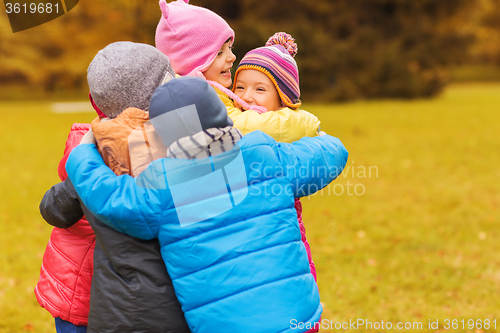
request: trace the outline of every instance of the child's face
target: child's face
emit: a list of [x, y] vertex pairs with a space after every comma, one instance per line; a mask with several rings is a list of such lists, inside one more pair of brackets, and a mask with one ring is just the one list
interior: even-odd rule
[[256, 105], [266, 107], [269, 111], [273, 110], [277, 110], [281, 108], [281, 101], [277, 90], [271, 80], [263, 73], [256, 70], [247, 69], [239, 71], [235, 85], [235, 94], [251, 106], [252, 105]]
[[231, 41], [228, 41], [221, 47], [214, 61], [207, 70], [203, 73], [207, 80], [215, 81], [227, 88], [231, 85], [232, 82], [230, 69], [232, 68], [233, 64], [237, 57], [232, 53], [231, 48]]

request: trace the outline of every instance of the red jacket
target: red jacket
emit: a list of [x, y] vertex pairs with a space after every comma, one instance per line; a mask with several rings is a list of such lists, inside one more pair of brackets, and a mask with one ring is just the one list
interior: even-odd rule
[[[315, 280], [317, 280], [317, 277], [315, 265], [313, 261], [311, 253], [310, 246], [306, 238], [306, 230], [302, 218], [302, 205], [300, 199], [296, 197], [295, 202], [295, 208], [297, 212], [297, 216], [300, 228], [302, 241], [306, 249], [307, 254], [311, 273], [314, 277]], [[319, 331], [320, 325], [320, 321], [318, 321], [313, 329], [307, 331], [306, 333], [314, 333]]]
[[[88, 318], [91, 284], [93, 269], [93, 257], [95, 242], [94, 232], [84, 217], [71, 227], [66, 229], [54, 228], [44, 254], [39, 280], [35, 288], [35, 293], [38, 303], [47, 310], [55, 317], [68, 321], [75, 325], [88, 325]], [[78, 145], [83, 135], [91, 128], [91, 124], [82, 124], [74, 123], [67, 139], [63, 157], [59, 164], [58, 171], [60, 179], [63, 180], [67, 178], [65, 167], [66, 161], [72, 149]]]
[[297, 198], [296, 200], [295, 198], [295, 208], [297, 212], [297, 215], [301, 233], [302, 242], [303, 242], [307, 252], [310, 269], [311, 272], [314, 277], [315, 280], [317, 280], [317, 277], [315, 265], [313, 261], [309, 243], [308, 242], [306, 238], [306, 231], [302, 218], [302, 205], [300, 201], [301, 200]]

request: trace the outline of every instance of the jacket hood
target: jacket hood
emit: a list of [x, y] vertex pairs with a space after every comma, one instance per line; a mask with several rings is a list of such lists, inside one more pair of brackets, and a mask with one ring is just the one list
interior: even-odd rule
[[149, 114], [151, 122], [164, 143], [167, 147], [180, 138], [191, 135], [210, 128], [221, 128], [234, 125], [232, 121], [228, 116], [226, 107], [220, 99], [215, 91], [204, 79], [197, 77], [184, 77], [174, 79], [157, 88], [152, 97], [149, 109]]

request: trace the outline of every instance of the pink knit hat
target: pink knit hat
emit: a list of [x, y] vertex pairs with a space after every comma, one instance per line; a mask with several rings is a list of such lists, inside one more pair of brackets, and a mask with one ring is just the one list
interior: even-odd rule
[[168, 57], [175, 72], [182, 76], [199, 76], [204, 78], [202, 73], [209, 68], [224, 43], [230, 38], [234, 41], [234, 32], [224, 19], [208, 9], [188, 4], [189, 0], [178, 0], [167, 4], [165, 0], [160, 0], [159, 4], [162, 12], [162, 16], [157, 27], [155, 39], [156, 47]]

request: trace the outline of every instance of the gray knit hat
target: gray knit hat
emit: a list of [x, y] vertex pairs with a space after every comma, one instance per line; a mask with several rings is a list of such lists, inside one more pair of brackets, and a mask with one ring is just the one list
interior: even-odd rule
[[88, 67], [87, 78], [91, 95], [97, 107], [108, 117], [115, 118], [124, 110], [129, 107], [136, 107], [148, 112], [150, 100], [156, 88], [169, 79], [175, 76], [168, 57], [151, 45], [129, 42], [115, 42], [100, 50]]

